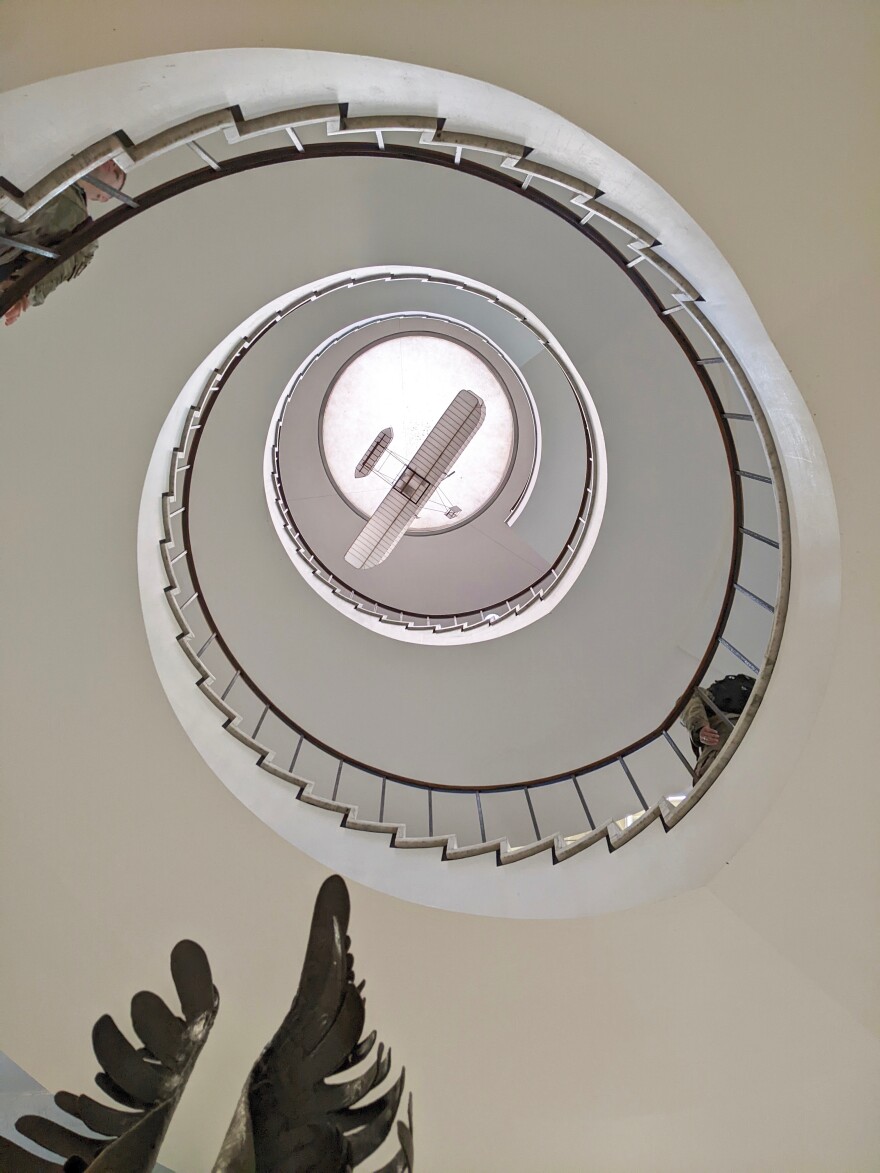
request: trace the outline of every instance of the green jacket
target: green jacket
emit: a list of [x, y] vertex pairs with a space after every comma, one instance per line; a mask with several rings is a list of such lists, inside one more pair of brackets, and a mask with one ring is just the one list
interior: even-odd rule
[[[62, 242], [77, 228], [90, 220], [86, 198], [81, 188], [74, 184], [38, 210], [27, 221], [17, 221], [0, 212], [0, 235], [39, 246], [52, 247]], [[96, 240], [59, 265], [31, 289], [29, 296], [31, 305], [39, 305], [62, 283], [78, 276], [91, 261], [97, 249]], [[10, 246], [0, 246], [0, 264], [22, 255]]]
[[736, 723], [737, 715], [729, 715], [730, 724], [714, 712], [707, 700], [703, 689], [697, 688], [691, 696], [680, 717], [680, 721], [688, 730], [691, 735], [692, 746], [704, 753], [707, 748], [699, 746], [698, 738], [699, 730], [707, 724], [721, 735], [719, 747], [712, 747], [716, 753], [724, 743], [731, 732], [731, 725]]

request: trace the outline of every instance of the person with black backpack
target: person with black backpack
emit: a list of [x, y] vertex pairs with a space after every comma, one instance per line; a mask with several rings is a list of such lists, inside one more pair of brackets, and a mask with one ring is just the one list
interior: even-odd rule
[[754, 678], [744, 674], [735, 674], [721, 678], [705, 689], [699, 687], [694, 691], [681, 716], [681, 722], [689, 731], [693, 750], [697, 758], [693, 779], [694, 784], [705, 774], [717, 757], [734, 726], [738, 717], [743, 711], [755, 684]]

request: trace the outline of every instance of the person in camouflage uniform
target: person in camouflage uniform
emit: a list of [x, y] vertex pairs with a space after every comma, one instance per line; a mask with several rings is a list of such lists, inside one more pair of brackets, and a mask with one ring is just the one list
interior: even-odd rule
[[[50, 248], [62, 242], [76, 229], [91, 219], [88, 212], [88, 201], [105, 202], [113, 198], [83, 177], [44, 205], [25, 221], [19, 221], [0, 212], [0, 235], [12, 240], [19, 239], [24, 243]], [[30, 305], [39, 305], [61, 284], [78, 276], [91, 261], [97, 249], [98, 242], [94, 241], [56, 267], [5, 313], [5, 325], [12, 325]], [[12, 283], [20, 270], [35, 257], [8, 244], [0, 244], [0, 292]], [[112, 160], [93, 170], [95, 176], [118, 190], [122, 188], [126, 173]]]
[[[726, 718], [718, 714], [710, 703], [708, 691], [698, 687], [691, 696], [679, 720], [690, 732], [692, 746], [697, 756], [693, 779], [694, 786], [713, 764], [733, 729], [742, 708], [725, 713]], [[745, 696], [751, 691], [752, 678], [741, 676], [733, 679], [747, 681]], [[710, 687], [714, 689], [723, 681], [718, 681]], [[743, 705], [745, 700], [740, 698], [739, 705]]]

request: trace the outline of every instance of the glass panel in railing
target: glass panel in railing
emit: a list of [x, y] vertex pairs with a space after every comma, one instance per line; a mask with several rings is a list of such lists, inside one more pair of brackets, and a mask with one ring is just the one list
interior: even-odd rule
[[388, 823], [405, 824], [407, 837], [414, 838], [429, 836], [429, 802], [433, 805], [433, 800], [429, 798], [429, 790], [404, 785], [390, 780], [386, 782], [385, 795], [384, 821]]
[[383, 780], [381, 776], [370, 773], [344, 763], [339, 779], [337, 794], [338, 800], [357, 807], [357, 819], [378, 822], [383, 804], [382, 798]]
[[314, 783], [314, 794], [326, 799], [333, 799], [339, 774], [340, 760], [336, 757], [305, 740], [297, 758], [295, 773], [300, 778]]
[[591, 815], [597, 827], [601, 827], [609, 822], [642, 810], [643, 806], [625, 772], [617, 761], [577, 778]]
[[481, 843], [481, 836], [479, 819], [475, 796], [472, 792], [446, 792], [436, 791], [433, 796], [433, 826], [435, 835], [443, 835], [456, 834], [459, 847]]
[[530, 795], [542, 836], [557, 833], [566, 836], [590, 832], [592, 828], [573, 779], [569, 778], [561, 781], [530, 788]]
[[481, 798], [487, 840], [506, 838], [511, 848], [534, 842], [540, 835], [535, 830], [524, 788], [510, 791], [485, 791]]
[[[643, 797], [644, 802], [638, 804], [641, 809], [652, 809], [666, 794], [690, 788], [693, 778], [673, 747], [662, 735], [641, 749], [626, 756], [625, 765], [630, 772], [634, 786]], [[688, 733], [680, 726], [669, 731], [673, 743], [690, 767], [695, 766], [695, 759], [690, 749]]]

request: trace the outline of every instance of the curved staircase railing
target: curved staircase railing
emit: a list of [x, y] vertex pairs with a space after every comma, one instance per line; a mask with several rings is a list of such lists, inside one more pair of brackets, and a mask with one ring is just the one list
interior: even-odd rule
[[[218, 381], [272, 325], [271, 320], [240, 343], [191, 408], [170, 462], [168, 484], [162, 503], [164, 536], [161, 543], [169, 604], [180, 629], [178, 643], [198, 674], [197, 685], [224, 716], [224, 728], [257, 755], [257, 766], [291, 785], [300, 800], [341, 814], [344, 826], [390, 836], [391, 846], [441, 848], [444, 860], [494, 852], [501, 865], [547, 850], [556, 864], [601, 841], [615, 851], [656, 820], [669, 831], [708, 791], [742, 739], [765, 692], [781, 642], [791, 571], [787, 500], [772, 436], [755, 392], [697, 289], [675, 268], [654, 235], [617, 210], [590, 181], [536, 161], [527, 145], [450, 129], [442, 118], [391, 114], [350, 116], [346, 103], [333, 103], [245, 117], [235, 105], [196, 116], [135, 143], [121, 130], [87, 146], [25, 191], [0, 177], [0, 209], [24, 221], [45, 203], [109, 158], [131, 171], [172, 150], [190, 149], [205, 166], [135, 195], [119, 193], [120, 205], [26, 265], [0, 297], [0, 314], [54, 267], [129, 218], [197, 186], [248, 169], [335, 155], [404, 158], [461, 170], [517, 192], [554, 213], [603, 250], [626, 271], [676, 339], [698, 374], [724, 439], [733, 487], [735, 530], [728, 584], [715, 632], [691, 683], [658, 727], [611, 756], [558, 775], [485, 788], [448, 786], [386, 773], [322, 744], [276, 707], [238, 663], [211, 620], [185, 540], [189, 477], [201, 430], [220, 387]], [[689, 791], [693, 775], [677, 720], [693, 687], [721, 673], [722, 666], [745, 667], [757, 677], [751, 700], [714, 764]], [[638, 753], [661, 750], [680, 768], [682, 783], [652, 802], [636, 767]], [[738, 647], [738, 613], [745, 606], [771, 617], [764, 654], [749, 656]], [[219, 159], [200, 140], [222, 134], [228, 143], [242, 144], [279, 130], [287, 135], [287, 144]], [[624, 781], [632, 806], [608, 819], [597, 813], [598, 782], [611, 772]], [[504, 795], [514, 797], [527, 830], [526, 841], [512, 847], [506, 834], [496, 834], [496, 802]], [[769, 600], [750, 585], [749, 568], [758, 549], [777, 560], [777, 594]], [[774, 495], [777, 525], [773, 533], [749, 524], [755, 492]], [[448, 812], [442, 806], [452, 801], [469, 806], [471, 833], [444, 833]], [[542, 808], [552, 789], [554, 808], [573, 811], [570, 829], [547, 827]], [[417, 135], [417, 146], [385, 140]]]

